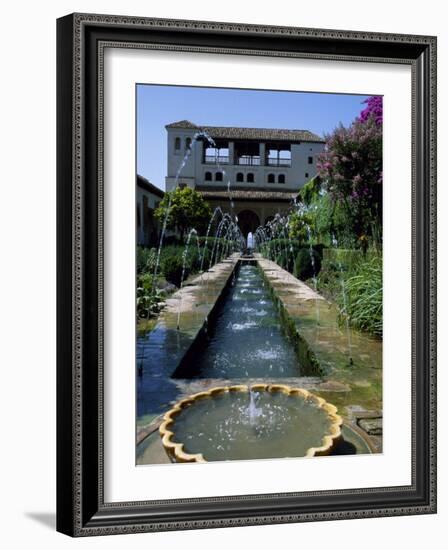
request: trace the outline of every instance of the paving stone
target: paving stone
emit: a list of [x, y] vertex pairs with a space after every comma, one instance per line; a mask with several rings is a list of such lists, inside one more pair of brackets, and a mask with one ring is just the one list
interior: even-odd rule
[[353, 384], [358, 387], [370, 387], [371, 385], [371, 383], [369, 381], [365, 380], [358, 380], [359, 381], [355, 381]]
[[329, 380], [320, 384], [319, 385], [317, 389], [320, 391], [341, 392], [347, 392], [351, 391], [351, 388], [346, 384], [337, 381]]
[[364, 431], [370, 435], [382, 435], [382, 417], [377, 417], [373, 418], [362, 418], [358, 419], [357, 423], [359, 427], [361, 427]]
[[347, 405], [346, 408], [348, 414], [354, 416], [356, 416], [357, 413], [361, 413], [366, 412], [368, 411], [363, 407], [359, 405]]

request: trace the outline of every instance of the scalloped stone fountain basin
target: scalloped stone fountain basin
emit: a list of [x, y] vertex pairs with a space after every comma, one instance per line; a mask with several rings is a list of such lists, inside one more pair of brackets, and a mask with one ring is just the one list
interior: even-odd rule
[[257, 384], [250, 388], [244, 385], [219, 387], [193, 395], [179, 402], [165, 414], [160, 430], [163, 445], [171, 460], [177, 462], [194, 462], [295, 457], [308, 457], [328, 454], [340, 438], [342, 421], [335, 406], [303, 389], [280, 385]]

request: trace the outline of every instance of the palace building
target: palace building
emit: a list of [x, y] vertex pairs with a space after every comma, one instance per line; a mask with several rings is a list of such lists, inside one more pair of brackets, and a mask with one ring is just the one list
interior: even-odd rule
[[158, 188], [141, 175], [137, 175], [136, 182], [136, 234], [137, 244], [145, 246], [155, 246], [158, 242], [160, 229], [158, 221], [154, 218], [154, 212], [163, 198], [165, 192]]
[[[228, 183], [230, 179], [231, 194], [234, 205], [233, 211], [238, 217], [240, 227], [244, 235], [254, 231], [259, 225], [264, 225], [278, 213], [282, 214], [287, 212], [301, 187], [316, 175], [316, 159], [324, 149], [325, 141], [317, 135], [307, 130], [203, 126], [185, 120], [167, 124], [167, 164], [166, 191], [172, 190], [176, 184], [176, 177], [186, 152], [191, 146], [191, 152], [180, 174], [178, 181], [179, 186], [189, 186], [201, 193], [213, 209], [219, 205], [227, 213], [230, 209]], [[213, 140], [215, 147], [204, 137], [194, 138], [202, 131]]]

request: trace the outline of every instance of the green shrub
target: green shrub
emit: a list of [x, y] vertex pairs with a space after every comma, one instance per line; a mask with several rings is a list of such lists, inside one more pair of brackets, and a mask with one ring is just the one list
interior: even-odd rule
[[354, 270], [358, 264], [360, 264], [363, 260], [363, 255], [361, 250], [357, 249], [328, 248], [323, 251], [323, 269], [325, 269], [327, 265], [334, 266], [340, 270], [346, 271], [350, 272]]
[[324, 244], [320, 243], [316, 244], [313, 244], [313, 248], [320, 256], [322, 262], [324, 251], [326, 248]]
[[313, 213], [314, 235], [317, 240], [324, 243], [328, 246], [332, 246], [333, 237], [336, 236], [339, 244], [346, 247], [353, 247], [356, 243], [356, 238], [353, 234], [350, 219], [350, 211], [340, 202], [335, 202], [327, 193], [322, 196], [319, 195], [313, 199], [310, 207]]
[[298, 252], [303, 246], [300, 242], [294, 239], [278, 238], [279, 239], [274, 239], [262, 245], [261, 251], [264, 256], [265, 257], [274, 261], [280, 262], [281, 260], [286, 266], [286, 257], [289, 256], [293, 259], [295, 258]]
[[219, 238], [209, 237], [207, 240], [207, 247], [204, 246], [206, 240], [200, 237], [199, 241], [201, 245], [201, 255], [205, 255], [205, 259], [203, 265], [204, 270], [208, 269], [212, 259], [214, 264], [224, 258], [224, 252], [232, 253], [232, 248], [237, 249], [236, 243], [223, 238]]
[[207, 248], [212, 248], [213, 246], [216, 241], [216, 245], [220, 243], [230, 242], [222, 237], [217, 238], [219, 237], [210, 236], [207, 238], [203, 236], [197, 237], [201, 247], [202, 248], [203, 248], [206, 241], [207, 241]]
[[[311, 262], [310, 253], [310, 246], [304, 246], [298, 239], [290, 239], [280, 238], [278, 239], [274, 239], [262, 245], [260, 251], [263, 256], [275, 262], [283, 268], [291, 273], [294, 273], [294, 269], [298, 255], [302, 250], [306, 251], [302, 253], [303, 261], [307, 262], [309, 258]], [[321, 266], [322, 253], [324, 248], [324, 244], [316, 244], [312, 246], [315, 254], [315, 263], [316, 275], [319, 273]], [[311, 264], [311, 274], [309, 278], [313, 276], [313, 270]]]
[[190, 269], [190, 273], [194, 273], [199, 271], [201, 266], [201, 260], [203, 249], [198, 251], [197, 247], [191, 245], [187, 253], [187, 263]]
[[[301, 280], [306, 280], [318, 275], [320, 271], [321, 267], [321, 257], [319, 253], [313, 247], [312, 249], [306, 248], [302, 248], [298, 253], [295, 261], [294, 272], [295, 277]], [[312, 256], [314, 260], [314, 267], [313, 265]]]
[[211, 258], [211, 248], [207, 247], [208, 248], [202, 248], [201, 251], [201, 259], [202, 267], [203, 271], [206, 271], [209, 267], [210, 262]]
[[281, 249], [280, 253], [278, 253], [276, 259], [276, 263], [286, 270], [293, 274], [296, 255], [295, 251], [291, 248]]
[[370, 333], [378, 336], [382, 336], [382, 317], [383, 313], [382, 300], [382, 292], [383, 288], [382, 277], [382, 257], [379, 255], [372, 257], [361, 263], [359, 263], [352, 276], [348, 277], [345, 282], [345, 286], [347, 306], [345, 312], [342, 298], [340, 301], [340, 306], [343, 314], [348, 315], [350, 323], [353, 327]]
[[[139, 318], [145, 318], [159, 311], [164, 292], [158, 288], [153, 289], [153, 280], [157, 256], [157, 249], [153, 248], [137, 247], [137, 312]], [[185, 264], [184, 281], [189, 275], [199, 272], [201, 268], [205, 271], [209, 268], [213, 247], [215, 247], [213, 262], [217, 261], [224, 250], [232, 250], [228, 246], [229, 242], [222, 238], [218, 239], [211, 237], [207, 240], [207, 246], [205, 246], [205, 238], [199, 238], [200, 250], [196, 241], [192, 238], [186, 253]], [[164, 283], [161, 277], [180, 288], [183, 270], [185, 246], [173, 242], [162, 247], [158, 275], [156, 279], [156, 286]]]
[[149, 272], [153, 273], [155, 268], [157, 256], [157, 250], [154, 248], [149, 248], [138, 246], [137, 248], [136, 261], [137, 273]]
[[147, 318], [152, 314], [157, 313], [160, 309], [160, 303], [162, 300], [162, 291], [153, 288], [153, 273], [145, 273], [137, 276], [137, 287], [136, 291], [137, 297], [136, 303], [137, 309], [137, 314], [139, 318]]
[[184, 248], [185, 247], [181, 245], [172, 244], [168, 245], [164, 245], [161, 250], [161, 264], [165, 258], [170, 256], [181, 255]]
[[[180, 288], [181, 283], [183, 268], [183, 258], [181, 253], [165, 255], [162, 262], [162, 272], [166, 280]], [[187, 259], [185, 267], [184, 279], [189, 276], [190, 271], [190, 267]]]
[[326, 299], [332, 302], [338, 302], [341, 289], [341, 271], [337, 264], [333, 262], [328, 262], [322, 261], [322, 264], [317, 281], [317, 289]]
[[172, 246], [181, 245], [181, 242], [179, 237], [175, 235], [167, 235], [169, 236], [165, 236], [163, 242], [163, 246]]
[[320, 192], [322, 188], [322, 182], [319, 176], [316, 176], [310, 180], [299, 190], [298, 195], [298, 200], [302, 202], [307, 205], [311, 204], [313, 200], [320, 200]]
[[[189, 244], [187, 251], [184, 280], [190, 275], [199, 272], [202, 268], [205, 272], [209, 267], [212, 256], [212, 250], [214, 249], [213, 263], [218, 261], [223, 252], [227, 250], [231, 251], [228, 240], [209, 237], [205, 247], [205, 237], [199, 238], [199, 250], [196, 238], [192, 238]], [[186, 245], [172, 244], [162, 247], [158, 274], [163, 276], [167, 281], [179, 287], [181, 282], [182, 272]], [[137, 273], [154, 273], [157, 254], [157, 249], [147, 249], [139, 247], [137, 251]]]

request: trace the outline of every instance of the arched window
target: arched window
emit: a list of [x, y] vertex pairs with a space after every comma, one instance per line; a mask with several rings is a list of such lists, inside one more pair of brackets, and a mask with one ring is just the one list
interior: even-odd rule
[[191, 147], [191, 142], [192, 142], [191, 138], [187, 137], [189, 138], [186, 138], [185, 147], [186, 151], [187, 150]]
[[248, 173], [247, 176], [247, 182], [250, 183], [254, 183], [254, 174], [252, 173]]
[[236, 181], [239, 182], [244, 182], [244, 177], [243, 173], [239, 172], [240, 173], [237, 173], [236, 177]]
[[216, 172], [215, 177], [215, 181], [223, 181], [223, 176], [222, 172]]
[[268, 175], [268, 183], [275, 183], [275, 174], [271, 173], [269, 174]]
[[180, 151], [181, 147], [181, 139], [180, 137], [176, 137], [175, 140], [175, 149], [176, 151]]
[[283, 174], [279, 174], [278, 179], [278, 183], [280, 184], [284, 184], [285, 182], [285, 175]]
[[204, 176], [205, 181], [212, 181], [212, 173], [208, 171], [206, 172], [205, 173], [205, 178]]

